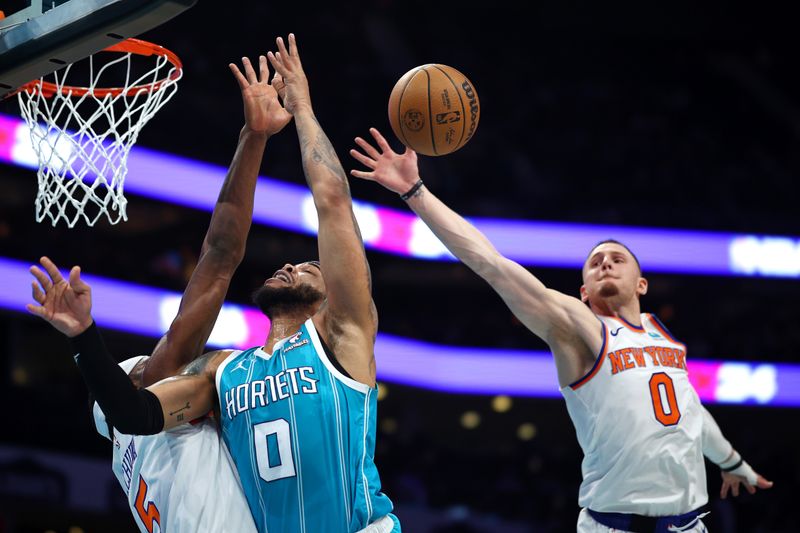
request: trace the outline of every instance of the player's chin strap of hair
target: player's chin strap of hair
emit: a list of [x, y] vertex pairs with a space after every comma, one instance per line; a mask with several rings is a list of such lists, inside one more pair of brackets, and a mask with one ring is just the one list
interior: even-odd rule
[[70, 338], [76, 363], [89, 389], [112, 426], [124, 434], [138, 435], [159, 433], [165, 427], [162, 407], [158, 397], [147, 389], [137, 389], [132, 383], [128, 375], [117, 364], [110, 355], [94, 322], [89, 328], [77, 336]]
[[706, 409], [702, 406], [703, 420], [703, 429], [702, 433], [703, 447], [703, 454], [711, 461], [718, 465], [723, 471], [740, 476], [746, 479], [748, 483], [755, 486], [757, 483], [757, 475], [750, 465], [742, 459], [741, 455], [735, 450], [729, 441], [725, 438], [716, 422]]

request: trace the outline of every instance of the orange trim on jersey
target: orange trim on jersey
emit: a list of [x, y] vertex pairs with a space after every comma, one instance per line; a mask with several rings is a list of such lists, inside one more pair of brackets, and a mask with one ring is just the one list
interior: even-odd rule
[[600, 351], [600, 353], [595, 362], [591, 370], [583, 377], [568, 386], [574, 390], [576, 390], [592, 379], [597, 373], [602, 365], [607, 353], [607, 348], [609, 343], [608, 340], [607, 326], [601, 321], [602, 328], [603, 342]]
[[643, 325], [639, 326], [632, 324], [623, 318], [622, 317], [614, 316], [598, 315], [606, 318], [610, 318], [615, 320], [621, 323], [628, 329], [633, 331], [637, 333], [644, 333], [645, 329]]
[[678, 340], [674, 338], [658, 318], [653, 315], [648, 313], [646, 315], [652, 325], [663, 335], [669, 340], [684, 347], [685, 350], [685, 344]]

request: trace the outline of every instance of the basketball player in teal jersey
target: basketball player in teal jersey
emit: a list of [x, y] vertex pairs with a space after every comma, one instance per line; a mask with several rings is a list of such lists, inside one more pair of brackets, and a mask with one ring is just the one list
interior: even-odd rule
[[[265, 146], [269, 138], [283, 129], [292, 118], [279, 101], [276, 89], [270, 84], [267, 58], [261, 55], [258, 74], [247, 58], [243, 58], [243, 73], [234, 63], [229, 66], [241, 90], [245, 120], [233, 159], [217, 200], [198, 260], [182, 297], [176, 317], [150, 356], [131, 357], [120, 364], [129, 374], [116, 369], [110, 374], [99, 371], [98, 378], [107, 389], [148, 385], [175, 374], [189, 362], [201, 355], [216, 320], [232, 277], [243, 257], [253, 211], [255, 188]], [[205, 531], [228, 531], [240, 533], [256, 530], [233, 464], [222, 443], [216, 423], [208, 418], [191, 425], [185, 423], [169, 432], [145, 436], [131, 435], [124, 422], [108, 416], [94, 402], [95, 427], [100, 434], [113, 441], [112, 470], [126, 493], [135, 523], [143, 532], [166, 531], [175, 533]], [[34, 297], [40, 306], [28, 306], [34, 312], [46, 309], [55, 312], [53, 299], [68, 287], [51, 260], [42, 257], [41, 264], [47, 275], [37, 267], [31, 268], [40, 285], [34, 284]], [[80, 324], [70, 324], [62, 317], [50, 314], [43, 316], [64, 333]], [[203, 512], [206, 507], [219, 501], [225, 502], [215, 513]], [[79, 357], [79, 367], [84, 374], [98, 372], [96, 368], [87, 368]], [[106, 397], [101, 389], [97, 396]]]
[[[181, 374], [141, 390], [115, 390], [97, 399], [102, 408], [133, 434], [153, 434], [199, 416], [216, 407], [224, 438], [235, 463], [258, 530], [273, 533], [387, 533], [400, 531], [399, 521], [391, 514], [392, 502], [383, 493], [374, 460], [377, 398], [374, 346], [378, 320], [371, 294], [370, 273], [359, 229], [353, 213], [347, 177], [329, 141], [315, 117], [294, 36], [289, 36], [288, 48], [279, 37], [277, 53], [267, 55], [277, 72], [273, 85], [285, 84], [281, 93], [285, 109], [293, 115], [301, 147], [303, 167], [319, 217], [319, 262], [288, 264], [273, 274], [254, 294], [255, 301], [272, 322], [265, 345], [240, 352], [228, 350], [209, 352], [186, 367]], [[69, 331], [78, 357], [105, 366], [107, 374], [115, 371], [94, 327], [87, 306], [70, 306], [68, 299], [77, 297], [76, 288], [86, 301], [89, 292], [76, 270], [60, 306], [61, 314], [78, 326]], [[101, 386], [89, 377], [87, 381], [93, 391]]]

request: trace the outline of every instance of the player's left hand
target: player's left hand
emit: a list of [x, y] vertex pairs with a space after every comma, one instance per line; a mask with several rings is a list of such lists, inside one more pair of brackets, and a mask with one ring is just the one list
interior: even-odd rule
[[26, 304], [27, 310], [47, 321], [59, 331], [70, 337], [76, 336], [86, 330], [92, 324], [91, 309], [92, 302], [90, 286], [80, 278], [80, 267], [76, 266], [71, 269], [68, 280], [63, 277], [54, 263], [48, 257], [41, 257], [40, 262], [46, 273], [36, 266], [31, 266], [30, 271], [36, 279], [32, 284], [33, 298], [40, 305]]
[[270, 136], [282, 130], [291, 120], [292, 116], [281, 104], [278, 98], [278, 90], [283, 87], [275, 87], [269, 80], [269, 71], [266, 56], [259, 56], [259, 74], [257, 75], [250, 61], [247, 57], [242, 58], [243, 73], [234, 63], [228, 64], [241, 89], [244, 108], [246, 127], [254, 132], [266, 134]]
[[294, 115], [300, 110], [305, 109], [311, 110], [311, 102], [308, 81], [302, 66], [294, 34], [290, 33], [288, 37], [288, 49], [281, 37], [276, 38], [278, 52], [268, 52], [268, 59], [285, 85], [285, 93], [281, 92], [285, 109]]
[[725, 499], [730, 491], [734, 497], [738, 497], [740, 484], [743, 484], [745, 488], [750, 494], [754, 494], [757, 489], [768, 489], [773, 486], [773, 482], [767, 480], [759, 474], [756, 474], [756, 481], [755, 485], [749, 483], [745, 477], [728, 472], [722, 471], [721, 474], [723, 481], [720, 494], [721, 498]]

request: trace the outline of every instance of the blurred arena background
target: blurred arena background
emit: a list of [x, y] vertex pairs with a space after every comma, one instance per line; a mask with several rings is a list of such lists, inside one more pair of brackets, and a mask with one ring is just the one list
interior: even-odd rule
[[[800, 464], [797, 424], [800, 405], [799, 317], [800, 227], [797, 208], [800, 171], [800, 87], [796, 61], [796, 17], [771, 5], [695, 5], [676, 3], [618, 5], [553, 2], [438, 3], [415, 0], [383, 0], [336, 3], [242, 2], [223, 4], [200, 0], [194, 9], [143, 36], [178, 53], [186, 70], [177, 95], [144, 129], [136, 147], [174, 156], [168, 161], [209, 163], [186, 171], [225, 175], [243, 119], [238, 89], [226, 65], [273, 49], [275, 36], [296, 33], [317, 113], [347, 170], [357, 165], [346, 153], [371, 125], [390, 135], [385, 103], [397, 78], [414, 66], [433, 62], [456, 66], [474, 82], [483, 107], [476, 135], [463, 149], [449, 156], [421, 159], [421, 173], [429, 187], [461, 214], [482, 219], [535, 222], [573, 223], [563, 231], [585, 232], [589, 225], [615, 226], [599, 232], [626, 241], [619, 228], [648, 230], [640, 237], [655, 249], [675, 250], [675, 264], [705, 263], [702, 246], [682, 257], [682, 235], [667, 230], [701, 230], [711, 241], [728, 243], [728, 261], [702, 272], [641, 262], [651, 286], [642, 308], [657, 314], [688, 347], [689, 359], [703, 361], [701, 395], [728, 438], [755, 469], [776, 483], [772, 491], [721, 501], [718, 468], [708, 463], [711, 514], [704, 520], [712, 532], [800, 532], [795, 506]], [[417, 257], [434, 254], [428, 248], [385, 251], [378, 238], [367, 250], [387, 353], [376, 352], [381, 390], [376, 463], [406, 532], [574, 532], [582, 455], [542, 343], [519, 324], [489, 287], [458, 262]], [[62, 337], [8, 296], [0, 306], [0, 400], [6, 408], [0, 431], [0, 533], [136, 531], [122, 493], [111, 472], [109, 446], [90, 426], [84, 386]], [[71, 229], [34, 222], [35, 171], [9, 155], [0, 165], [0, 287], [5, 296], [29, 292], [29, 281], [16, 275], [45, 254], [64, 267], [80, 263], [85, 273], [130, 285], [109, 285], [107, 307], [129, 307], [128, 296], [153, 294], [162, 300], [181, 293], [195, 262], [213, 207], [186, 206], [182, 193], [161, 200], [136, 191], [137, 174], [128, 175], [128, 222]], [[230, 288], [230, 328], [246, 328], [251, 291], [281, 264], [316, 258], [316, 242], [303, 223], [255, 222], [250, 233], [247, 255]], [[155, 310], [141, 312], [137, 324], [99, 321], [112, 352], [120, 358], [151, 352], [163, 321]], [[261, 175], [284, 184], [304, 185], [295, 131], [291, 126], [269, 141]], [[375, 184], [350, 180], [354, 199], [364, 202], [362, 232], [373, 235], [363, 222], [388, 218], [374, 206], [410, 213], [398, 198]], [[578, 295], [580, 268], [532, 259], [526, 264], [551, 288]], [[19, 116], [15, 98], [0, 102], [0, 145], [7, 146]], [[556, 249], [563, 241], [526, 240], [524, 231], [508, 247]], [[389, 341], [398, 337], [426, 342], [408, 359]], [[488, 372], [494, 355], [509, 373], [497, 377]], [[446, 372], [430, 370], [437, 357], [449, 358]], [[470, 356], [464, 350], [444, 351], [442, 347], [481, 348]]]

